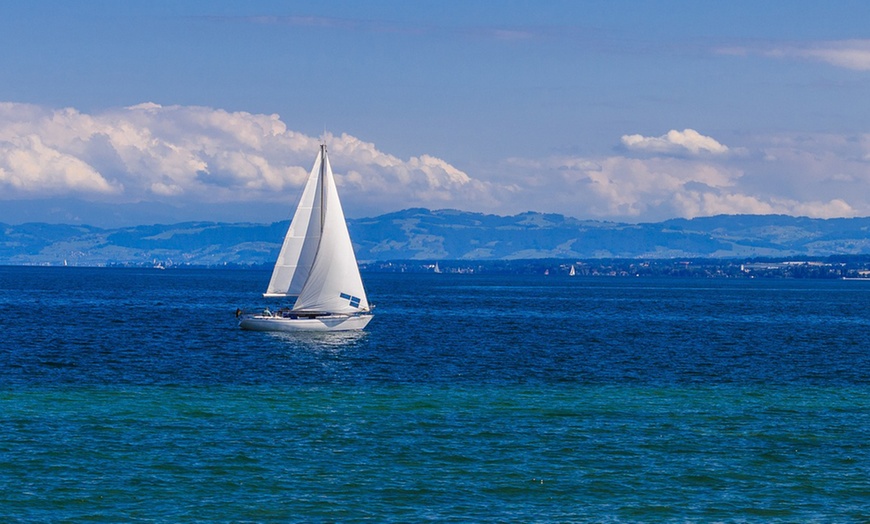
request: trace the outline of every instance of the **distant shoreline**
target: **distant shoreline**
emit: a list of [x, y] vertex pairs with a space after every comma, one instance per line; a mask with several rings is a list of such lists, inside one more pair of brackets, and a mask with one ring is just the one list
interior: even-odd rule
[[[706, 278], [798, 278], [870, 281], [870, 255], [841, 255], [825, 257], [807, 257], [791, 259], [758, 258], [744, 259], [675, 258], [671, 259], [596, 259], [576, 260], [560, 258], [511, 260], [437, 260], [440, 273], [435, 272], [435, 260], [412, 260], [368, 261], [360, 263], [361, 271], [367, 273], [396, 273], [446, 275], [538, 275], [551, 278], [605, 277]], [[115, 263], [102, 265], [22, 264], [0, 264], [2, 268], [46, 268], [129, 269], [163, 271], [208, 270], [271, 271], [272, 264], [156, 264]], [[572, 265], [576, 273], [570, 277]]]

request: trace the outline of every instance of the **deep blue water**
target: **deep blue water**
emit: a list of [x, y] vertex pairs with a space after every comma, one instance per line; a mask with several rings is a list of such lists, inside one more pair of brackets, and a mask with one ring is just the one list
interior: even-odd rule
[[567, 277], [381, 274], [363, 275], [377, 315], [364, 333], [289, 336], [239, 331], [234, 309], [261, 307], [268, 273], [255, 271], [3, 268], [0, 275], [0, 522], [412, 522], [868, 522], [870, 512], [870, 283], [848, 281], [624, 279]]

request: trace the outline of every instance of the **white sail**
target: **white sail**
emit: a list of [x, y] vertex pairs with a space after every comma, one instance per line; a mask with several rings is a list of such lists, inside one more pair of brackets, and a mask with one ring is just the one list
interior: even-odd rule
[[279, 253], [265, 296], [270, 297], [295, 296], [299, 295], [311, 269], [319, 245], [322, 226], [321, 221], [321, 195], [320, 186], [322, 155], [318, 154]]
[[296, 311], [321, 311], [335, 313], [355, 313], [370, 310], [364, 289], [332, 172], [324, 147], [322, 151], [323, 164], [320, 171], [320, 200], [322, 223], [319, 245], [306, 281], [293, 308]]

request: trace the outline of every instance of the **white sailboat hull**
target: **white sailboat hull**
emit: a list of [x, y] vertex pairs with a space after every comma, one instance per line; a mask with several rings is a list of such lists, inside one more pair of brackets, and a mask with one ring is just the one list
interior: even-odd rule
[[288, 332], [311, 331], [341, 331], [362, 330], [371, 320], [373, 316], [370, 312], [365, 314], [345, 315], [333, 314], [318, 316], [312, 318], [306, 317], [287, 317], [259, 315], [244, 316], [240, 320], [239, 324], [242, 329], [254, 331], [271, 331]]

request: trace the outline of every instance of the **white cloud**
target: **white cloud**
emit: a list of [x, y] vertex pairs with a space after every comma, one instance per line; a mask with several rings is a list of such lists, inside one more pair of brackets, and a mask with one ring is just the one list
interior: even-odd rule
[[721, 54], [740, 55], [758, 55], [772, 58], [785, 59], [803, 59], [823, 62], [838, 67], [860, 71], [870, 71], [870, 39], [851, 39], [850, 40], [828, 41], [823, 41], [800, 44], [781, 44], [757, 47], [734, 47], [722, 48], [718, 50]]
[[870, 135], [851, 136], [802, 134], [796, 135], [745, 136], [748, 145], [730, 149], [742, 153], [722, 155], [632, 157], [619, 155], [599, 157], [554, 157], [543, 159], [511, 159], [503, 169], [520, 189], [512, 194], [503, 194], [503, 204], [513, 212], [529, 209], [552, 211], [580, 217], [635, 221], [653, 221], [676, 217], [691, 217], [721, 214], [778, 214], [801, 215], [819, 218], [846, 217], [870, 214], [870, 163], [866, 159], [870, 146]]
[[50, 194], [60, 194], [69, 192], [80, 193], [116, 193], [122, 190], [122, 186], [108, 181], [89, 165], [73, 155], [65, 153], [46, 145], [38, 135], [31, 134], [19, 137], [9, 141], [0, 141], [0, 187], [6, 186], [17, 192], [25, 193], [35, 191]]
[[738, 193], [734, 194], [728, 193], [720, 194], [713, 192], [686, 191], [674, 195], [675, 207], [682, 210], [681, 216], [687, 217], [708, 216], [723, 214], [784, 214], [817, 218], [824, 218], [854, 216], [855, 212], [846, 202], [840, 199], [836, 199], [825, 202], [821, 201], [799, 202], [794, 200], [775, 198], [764, 199], [754, 196]]
[[862, 71], [866, 71], [870, 70], [870, 40], [851, 40], [853, 41], [834, 42], [815, 48], [800, 50], [794, 50], [796, 55], [818, 60], [828, 63], [835, 66]]
[[[206, 203], [248, 201], [287, 202], [289, 208], [306, 178], [321, 139], [291, 131], [277, 115], [255, 114], [192, 106], [161, 106], [150, 102], [87, 115], [74, 109], [50, 109], [26, 104], [0, 103], [0, 198], [22, 198], [69, 194], [113, 195], [117, 201], [166, 200]], [[354, 207], [376, 211], [378, 206], [404, 201], [414, 205], [442, 207], [455, 203], [471, 204], [489, 199], [488, 184], [473, 178], [445, 161], [426, 155], [403, 160], [379, 151], [374, 145], [345, 134], [326, 137], [339, 184], [353, 185], [354, 195], [345, 199]]]
[[557, 205], [557, 211], [572, 215], [635, 220], [648, 220], [684, 216], [696, 216], [702, 211], [685, 206], [680, 196], [702, 188], [707, 192], [718, 194], [731, 192], [743, 175], [739, 169], [687, 159], [663, 157], [640, 159], [621, 156], [596, 158], [555, 157], [540, 163], [537, 169], [560, 173], [559, 179], [539, 177], [538, 181], [549, 181], [546, 185], [536, 189], [543, 205], [546, 198], [550, 206]]
[[713, 154], [723, 154], [728, 152], [729, 148], [710, 137], [702, 135], [693, 129], [686, 129], [682, 131], [672, 130], [666, 134], [658, 137], [645, 137], [639, 134], [629, 135], [623, 135], [621, 139], [623, 145], [630, 150], [657, 153], [668, 153], [672, 154], [689, 153], [696, 155], [704, 153]]

